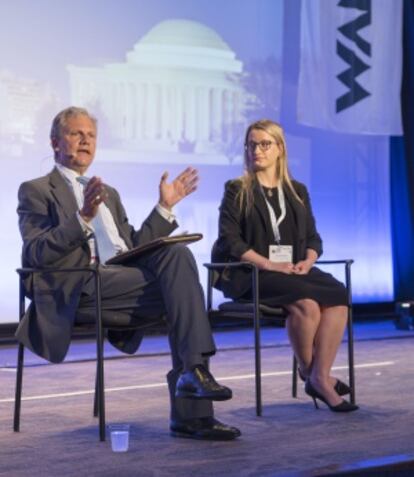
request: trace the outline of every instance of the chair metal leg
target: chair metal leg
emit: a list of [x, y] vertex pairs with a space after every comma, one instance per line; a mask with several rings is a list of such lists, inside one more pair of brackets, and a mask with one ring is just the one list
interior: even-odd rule
[[99, 433], [100, 441], [105, 441], [106, 434], [105, 423], [105, 416], [104, 393], [104, 380], [103, 357], [103, 344], [102, 340], [100, 336], [98, 336], [97, 343], [97, 352], [98, 372], [97, 377], [98, 385], [98, 389], [97, 410], [99, 421]]
[[293, 357], [292, 372], [292, 396], [293, 398], [297, 398], [297, 385], [298, 373], [297, 366], [298, 368], [297, 361], [295, 354]]
[[97, 343], [97, 381], [98, 401], [97, 408], [99, 420], [99, 433], [100, 441], [105, 441], [106, 436], [105, 415], [104, 388], [104, 370], [103, 347], [103, 326], [102, 321], [101, 298], [101, 282], [99, 272], [97, 269], [94, 274], [95, 280], [96, 299], [95, 304], [96, 309]]
[[207, 313], [211, 312], [212, 307], [212, 303], [213, 285], [213, 272], [214, 271], [209, 268], [207, 270], [207, 288], [206, 307]]
[[351, 388], [350, 397], [350, 402], [355, 405], [356, 401], [355, 382], [354, 367], [354, 347], [353, 330], [353, 326], [352, 309], [350, 306], [348, 313], [347, 336], [348, 334], [348, 360], [349, 380], [350, 390]]
[[347, 326], [348, 348], [348, 361], [349, 381], [349, 385], [351, 390], [350, 395], [350, 402], [355, 405], [356, 401], [355, 386], [354, 363], [354, 351], [353, 328], [353, 321], [352, 298], [351, 275], [351, 266], [353, 262], [351, 260], [346, 262], [345, 269], [345, 281], [348, 294], [348, 315]]
[[261, 383], [261, 353], [260, 330], [260, 320], [259, 299], [258, 276], [258, 271], [256, 267], [253, 271], [253, 283], [252, 283], [254, 303], [254, 330], [255, 352], [255, 373], [256, 395], [256, 415], [261, 417], [262, 413], [262, 406]]
[[[16, 374], [15, 400], [14, 413], [13, 426], [14, 432], [20, 432], [20, 415], [21, 407], [22, 385], [23, 374], [24, 360], [24, 345], [20, 343], [18, 347], [17, 365]], [[23, 281], [21, 276], [19, 273], [19, 322], [23, 319], [25, 312], [25, 291]]]
[[261, 384], [261, 355], [260, 332], [260, 322], [259, 324], [260, 317], [255, 315], [254, 322], [254, 328], [255, 350], [255, 374], [256, 396], [256, 415], [261, 417], [262, 413], [262, 407]]
[[16, 376], [15, 398], [14, 413], [14, 417], [13, 426], [14, 432], [20, 432], [20, 413], [21, 407], [22, 385], [23, 372], [24, 360], [24, 346], [21, 344], [19, 344], [18, 349], [18, 354]]
[[95, 377], [95, 386], [94, 399], [93, 412], [93, 416], [96, 417], [98, 416], [98, 374], [99, 370], [98, 367], [98, 363], [97, 365]]

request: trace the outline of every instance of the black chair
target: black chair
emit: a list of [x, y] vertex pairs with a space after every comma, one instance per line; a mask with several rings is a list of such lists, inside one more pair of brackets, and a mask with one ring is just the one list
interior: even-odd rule
[[[97, 266], [89, 266], [85, 267], [63, 268], [21, 268], [16, 270], [19, 275], [19, 321], [23, 318], [26, 308], [25, 304], [26, 294], [23, 279], [30, 274], [61, 273], [87, 272], [93, 275], [95, 291], [95, 303], [93, 313], [79, 308], [75, 321], [76, 329], [96, 330], [96, 357], [97, 363], [93, 412], [94, 416], [99, 418], [99, 435], [100, 441], [105, 441], [105, 405], [104, 382], [104, 357], [103, 346], [105, 329], [124, 331], [141, 329], [162, 320], [162, 317], [141, 317], [137, 314], [118, 310], [116, 314], [112, 311], [103, 311], [101, 307], [101, 277]], [[20, 421], [24, 356], [24, 345], [18, 344], [18, 351], [13, 428], [15, 432], [20, 432]]]
[[[232, 262], [228, 263], [207, 263], [203, 265], [208, 269], [207, 290], [207, 310], [212, 321], [226, 317], [246, 318], [253, 321], [254, 333], [255, 365], [256, 407], [256, 415], [261, 417], [262, 413], [261, 370], [261, 349], [260, 338], [261, 322], [265, 319], [275, 319], [279, 321], [287, 318], [287, 312], [281, 307], [270, 307], [260, 303], [258, 284], [259, 270], [254, 264], [247, 262]], [[219, 277], [218, 271], [229, 267], [243, 267], [250, 270], [253, 295], [252, 301], [243, 300], [237, 301], [228, 301], [219, 305], [218, 309], [212, 309], [212, 291]], [[355, 388], [354, 365], [352, 299], [351, 280], [351, 267], [353, 260], [348, 259], [344, 260], [325, 260], [316, 262], [321, 265], [335, 265], [340, 264], [344, 265], [345, 285], [347, 290], [348, 306], [347, 334], [349, 385], [351, 390], [350, 395], [350, 402], [355, 405]], [[292, 397], [297, 397], [297, 385], [298, 371], [297, 362], [294, 355], [293, 359], [292, 382]]]

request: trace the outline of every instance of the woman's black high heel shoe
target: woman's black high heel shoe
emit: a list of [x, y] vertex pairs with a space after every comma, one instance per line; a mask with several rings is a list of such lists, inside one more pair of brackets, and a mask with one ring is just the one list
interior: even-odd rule
[[328, 406], [331, 411], [336, 412], [351, 412], [359, 409], [359, 407], [345, 400], [344, 400], [339, 404], [335, 406], [330, 405], [328, 401], [319, 392], [315, 390], [311, 383], [309, 379], [307, 379], [305, 385], [305, 391], [313, 400], [316, 409], [320, 409], [317, 403], [317, 399], [323, 402]]
[[351, 390], [351, 388], [345, 383], [337, 379], [337, 381], [334, 387], [334, 389], [337, 393], [337, 394], [341, 396], [345, 395], [350, 394]]
[[[351, 388], [345, 383], [337, 379], [334, 389], [338, 395], [343, 396], [351, 393]], [[306, 377], [301, 372], [300, 368], [298, 368], [298, 372], [300, 379], [304, 382], [306, 381]]]

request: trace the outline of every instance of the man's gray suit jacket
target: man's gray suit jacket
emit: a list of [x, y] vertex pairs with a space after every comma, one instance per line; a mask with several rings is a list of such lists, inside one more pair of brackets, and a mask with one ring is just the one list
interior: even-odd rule
[[[19, 226], [23, 241], [22, 264], [26, 267], [82, 267], [90, 264], [90, 252], [86, 236], [79, 222], [77, 215], [78, 207], [72, 190], [56, 168], [47, 175], [24, 183], [20, 186], [18, 194], [18, 206]], [[25, 284], [26, 291], [32, 302], [20, 324], [16, 333], [18, 340], [34, 352], [52, 362], [59, 362], [63, 360], [69, 347], [72, 330], [82, 291], [89, 274], [79, 273], [36, 274], [26, 279]], [[160, 236], [168, 235], [178, 226], [175, 222], [171, 224], [154, 209], [143, 223], [140, 230], [136, 230], [130, 225], [118, 193], [115, 189], [106, 186], [108, 197], [105, 202], [112, 214], [120, 235], [129, 248], [146, 242]], [[135, 339], [137, 349], [140, 340]]]

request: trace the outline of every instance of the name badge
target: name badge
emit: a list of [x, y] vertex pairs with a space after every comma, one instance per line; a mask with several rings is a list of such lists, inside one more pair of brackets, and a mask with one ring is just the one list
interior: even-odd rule
[[292, 263], [293, 253], [293, 249], [291, 245], [269, 245], [269, 260], [273, 262], [280, 263], [285, 262]]

